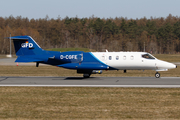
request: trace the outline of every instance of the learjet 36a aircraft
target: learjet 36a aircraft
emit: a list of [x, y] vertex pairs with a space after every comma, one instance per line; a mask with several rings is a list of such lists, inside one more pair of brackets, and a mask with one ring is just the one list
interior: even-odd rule
[[15, 62], [36, 62], [36, 67], [38, 67], [40, 63], [47, 64], [64, 68], [77, 70], [77, 73], [81, 73], [86, 78], [90, 77], [91, 74], [102, 73], [102, 70], [124, 70], [125, 73], [127, 69], [128, 70], [154, 70], [156, 71], [155, 76], [157, 78], [161, 77], [158, 71], [166, 71], [169, 69], [177, 68], [177, 66], [171, 63], [160, 60], [159, 60], [150, 54], [146, 52], [108, 52], [106, 49], [106, 52], [94, 52], [72, 51], [68, 52], [50, 51], [44, 50], [34, 41], [32, 37], [28, 36], [15, 36], [10, 38], [14, 41], [14, 44], [15, 50], [17, 57], [17, 58]]

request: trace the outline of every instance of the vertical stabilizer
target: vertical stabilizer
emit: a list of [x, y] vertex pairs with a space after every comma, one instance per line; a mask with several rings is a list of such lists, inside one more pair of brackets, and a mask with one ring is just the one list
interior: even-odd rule
[[13, 40], [16, 54], [17, 56], [32, 55], [36, 55], [41, 54], [43, 53], [43, 49], [41, 49], [41, 47], [29, 36], [15, 36], [10, 38]]

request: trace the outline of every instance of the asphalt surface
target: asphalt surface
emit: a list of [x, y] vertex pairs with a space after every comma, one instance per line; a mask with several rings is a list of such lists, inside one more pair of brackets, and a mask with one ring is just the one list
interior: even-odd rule
[[160, 78], [148, 77], [93, 77], [89, 78], [77, 77], [0, 77], [0, 86], [42, 86], [61, 87], [161, 87], [165, 87], [171, 88], [176, 87], [180, 87], [180, 77], [164, 77]]

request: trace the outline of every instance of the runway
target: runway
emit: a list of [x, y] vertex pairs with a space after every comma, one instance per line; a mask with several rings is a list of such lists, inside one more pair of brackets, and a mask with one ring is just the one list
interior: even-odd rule
[[179, 88], [180, 86], [180, 77], [164, 77], [157, 79], [159, 78], [149, 77], [93, 77], [89, 78], [77, 77], [0, 77], [0, 86], [28, 86], [54, 87], [149, 87], [168, 88]]

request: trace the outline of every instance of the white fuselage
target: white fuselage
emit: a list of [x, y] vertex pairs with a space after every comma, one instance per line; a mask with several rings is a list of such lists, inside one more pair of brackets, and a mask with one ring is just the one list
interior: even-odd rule
[[[175, 65], [171, 63], [156, 59], [155, 57], [148, 53], [144, 52], [92, 52], [92, 53], [97, 59], [103, 63], [116, 69], [123, 70], [151, 70], [162, 71], [166, 71], [168, 69], [176, 68], [176, 65]], [[147, 55], [148, 58], [144, 57], [144, 55]]]

